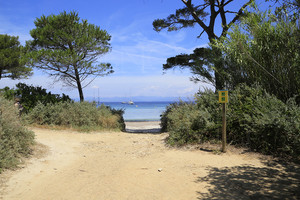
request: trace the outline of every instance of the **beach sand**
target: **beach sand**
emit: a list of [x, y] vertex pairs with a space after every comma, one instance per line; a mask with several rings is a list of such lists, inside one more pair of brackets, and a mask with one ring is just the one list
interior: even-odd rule
[[[61, 131], [33, 128], [38, 144], [34, 155], [19, 169], [15, 171], [7, 171], [0, 175], [1, 181], [0, 199], [7, 200], [19, 199], [26, 200], [48, 200], [52, 199], [77, 200], [164, 200], [218, 199], [299, 199], [299, 177], [300, 171], [298, 165], [291, 164], [285, 165], [274, 161], [268, 157], [240, 150], [229, 149], [227, 153], [221, 155], [219, 151], [180, 148], [168, 148], [165, 144], [165, 139], [168, 135], [167, 133], [159, 134], [159, 122], [127, 122], [127, 132], [80, 133], [67, 130]], [[146, 134], [145, 130], [151, 132]]]
[[160, 133], [160, 121], [147, 121], [143, 122], [126, 122], [126, 132], [133, 133]]

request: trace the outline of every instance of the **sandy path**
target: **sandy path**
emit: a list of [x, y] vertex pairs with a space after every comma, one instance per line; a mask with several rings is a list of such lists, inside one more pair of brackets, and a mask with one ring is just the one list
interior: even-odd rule
[[[163, 141], [168, 134], [143, 134], [118, 132], [85, 134], [68, 131], [58, 131], [39, 129], [33, 129], [36, 134], [36, 140], [49, 147], [49, 151], [43, 158], [32, 158], [25, 167], [13, 173], [2, 190], [0, 199], [46, 200], [61, 199], [67, 200], [86, 199], [109, 200], [165, 200], [212, 199], [299, 199], [300, 195], [299, 166], [295, 165], [282, 165], [275, 162], [267, 162], [255, 154], [232, 152], [220, 155], [210, 152], [195, 150], [179, 150], [166, 148]], [[152, 122], [147, 124], [128, 123], [126, 127], [130, 130], [146, 129], [155, 130], [158, 125]]]

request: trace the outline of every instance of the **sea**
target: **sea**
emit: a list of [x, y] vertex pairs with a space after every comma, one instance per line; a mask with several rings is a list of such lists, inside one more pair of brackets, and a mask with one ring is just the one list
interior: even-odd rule
[[159, 121], [160, 119], [160, 115], [165, 111], [167, 106], [172, 103], [175, 103], [173, 102], [133, 102], [135, 103], [131, 105], [129, 104], [125, 104], [121, 102], [103, 102], [103, 104], [111, 107], [117, 109], [123, 109], [125, 112], [123, 116], [125, 121]]

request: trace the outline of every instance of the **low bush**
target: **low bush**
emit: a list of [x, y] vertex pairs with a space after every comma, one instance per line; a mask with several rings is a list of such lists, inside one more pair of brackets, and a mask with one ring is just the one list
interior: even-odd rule
[[51, 92], [47, 92], [46, 90], [41, 87], [29, 86], [23, 83], [19, 83], [16, 85], [16, 89], [11, 89], [8, 87], [1, 89], [0, 88], [0, 92], [6, 99], [13, 100], [17, 98], [19, 99], [21, 104], [24, 109], [23, 112], [27, 113], [31, 110], [40, 102], [45, 105], [49, 103], [56, 104], [54, 103], [63, 102], [70, 102], [71, 100], [69, 96], [64, 94], [61, 96], [57, 94], [52, 94]]
[[161, 130], [162, 132], [166, 132], [170, 129], [168, 127], [173, 125], [170, 122], [169, 117], [171, 117], [171, 112], [175, 112], [173, 111], [175, 110], [183, 105], [185, 102], [180, 101], [180, 102], [173, 103], [167, 106], [165, 111], [164, 111], [160, 117], [161, 117], [160, 122], [161, 120], [160, 127], [161, 125]]
[[39, 102], [35, 108], [24, 117], [26, 121], [30, 124], [58, 126], [77, 129], [83, 131], [87, 131], [105, 129], [115, 129], [124, 130], [125, 126], [123, 118], [123, 110], [114, 110], [109, 107], [102, 105], [98, 108], [95, 103], [81, 102], [83, 103], [75, 102], [61, 102], [54, 104], [49, 104], [45, 105]]
[[221, 113], [220, 106], [217, 102], [215, 93], [209, 90], [199, 93], [196, 97], [196, 102], [194, 103], [181, 102], [170, 104], [161, 116], [161, 127], [163, 132], [169, 132], [169, 136], [167, 142], [171, 145], [181, 145], [193, 143], [199, 143], [209, 141], [216, 140], [220, 139], [219, 130], [221, 127]]
[[18, 112], [14, 105], [14, 102], [7, 100], [0, 96], [0, 171], [5, 168], [10, 168], [16, 166], [20, 161], [20, 157], [28, 155], [31, 151], [30, 147], [33, 143], [34, 139], [34, 133], [26, 129], [22, 124], [20, 120]]
[[[230, 92], [230, 97], [228, 105], [227, 118], [227, 142], [242, 146], [251, 148], [253, 150], [268, 154], [280, 156], [288, 156], [300, 161], [300, 109], [297, 105], [295, 99], [291, 99], [286, 103], [284, 103], [268, 93], [259, 86], [247, 87], [249, 86], [241, 85], [234, 90]], [[163, 130], [168, 131], [170, 135], [167, 142], [174, 145], [182, 145], [188, 143], [197, 143], [221, 138], [221, 106], [217, 100], [217, 94], [211, 91], [206, 91], [198, 94], [196, 98], [196, 104], [190, 104], [178, 103], [169, 106], [162, 116], [161, 123]]]
[[207, 111], [203, 110], [199, 110], [195, 104], [191, 103], [186, 103], [180, 102], [182, 103], [171, 105], [168, 109], [168, 113], [165, 112], [162, 116], [166, 121], [165, 125], [164, 130], [168, 130], [170, 134], [168, 139], [168, 143], [172, 145], [181, 145], [189, 143], [195, 143], [202, 142], [206, 141], [209, 137], [210, 131], [213, 125], [211, 122], [211, 115]]

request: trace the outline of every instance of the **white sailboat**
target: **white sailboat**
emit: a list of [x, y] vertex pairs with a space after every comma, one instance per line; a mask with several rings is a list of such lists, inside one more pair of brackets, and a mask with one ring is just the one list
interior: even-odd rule
[[134, 105], [134, 102], [131, 100], [127, 102], [122, 102], [122, 104], [125, 104]]

